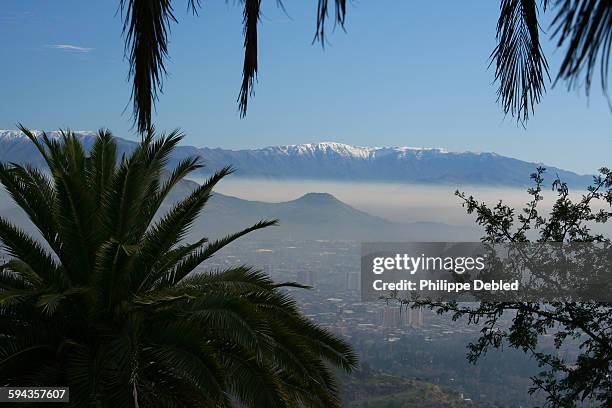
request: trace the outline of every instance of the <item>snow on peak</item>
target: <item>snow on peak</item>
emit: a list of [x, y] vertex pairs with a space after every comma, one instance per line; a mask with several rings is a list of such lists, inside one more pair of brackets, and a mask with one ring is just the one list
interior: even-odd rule
[[371, 152], [371, 148], [365, 148], [334, 142], [321, 142], [319, 143], [311, 143], [291, 145], [286, 145], [269, 147], [261, 150], [270, 153], [279, 153], [284, 155], [299, 156], [311, 156], [324, 154], [325, 155], [332, 154], [344, 157], [349, 157], [368, 158]]
[[334, 155], [349, 158], [370, 159], [376, 157], [381, 157], [390, 154], [395, 154], [401, 157], [405, 157], [409, 155], [420, 156], [425, 152], [438, 153], [448, 153], [447, 149], [437, 148], [396, 147], [367, 147], [351, 145], [337, 142], [325, 141], [324, 142], [289, 145], [270, 147], [261, 150], [271, 153], [280, 153], [286, 155], [308, 156], [319, 155]]
[[371, 148], [356, 146], [335, 142], [322, 142], [318, 143], [313, 143], [298, 145], [294, 147], [299, 151], [305, 153], [315, 152], [318, 151], [326, 153], [332, 153], [344, 157], [369, 158], [372, 150]]
[[[19, 130], [6, 130], [0, 129], [0, 140], [11, 140], [26, 139], [26, 135]], [[73, 131], [76, 135], [80, 137], [84, 137], [95, 136], [97, 133], [93, 131]], [[51, 138], [59, 138], [62, 132], [58, 131], [51, 131], [45, 133]], [[44, 131], [37, 130], [31, 130], [32, 134], [37, 137], [40, 137]]]
[[[269, 156], [278, 155], [290, 156], [315, 157], [331, 156], [339, 158], [347, 158], [369, 160], [389, 156], [393, 156], [399, 158], [420, 158], [428, 154], [445, 154], [449, 153], [446, 149], [440, 148], [406, 147], [408, 146], [396, 147], [366, 147], [353, 145], [331, 141], [321, 141], [323, 142], [275, 146], [272, 146], [261, 149], [255, 149], [251, 152], [258, 152]], [[8, 141], [13, 140], [27, 140], [25, 134], [18, 130], [0, 130], [0, 140]], [[97, 132], [93, 131], [73, 131], [79, 137], [89, 139], [96, 136]], [[50, 138], [59, 138], [62, 133], [58, 131], [46, 132]], [[35, 136], [40, 137], [43, 132], [38, 130], [31, 130]]]

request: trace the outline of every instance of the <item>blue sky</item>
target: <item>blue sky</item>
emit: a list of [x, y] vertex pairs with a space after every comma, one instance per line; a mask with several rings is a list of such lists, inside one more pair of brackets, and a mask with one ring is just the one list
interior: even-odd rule
[[[494, 46], [498, 1], [484, 0], [468, 2], [355, 1], [348, 7], [347, 33], [337, 30], [329, 36], [327, 49], [312, 44], [316, 7], [315, 0], [285, 0], [288, 16], [277, 9], [274, 0], [263, 0], [264, 15], [260, 30], [260, 73], [255, 95], [245, 120], [238, 117], [236, 99], [241, 79], [242, 55], [241, 8], [232, 1], [206, 0], [198, 18], [188, 13], [186, 0], [174, 2], [179, 24], [172, 27], [168, 78], [156, 110], [155, 122], [160, 129], [180, 128], [188, 134], [185, 143], [210, 147], [247, 148], [328, 140], [361, 145], [397, 145], [443, 147], [453, 150], [492, 151], [526, 160], [542, 162], [580, 172], [592, 172], [602, 165], [612, 165], [609, 160], [612, 146], [612, 113], [597, 87], [588, 100], [582, 92], [567, 92], [563, 84], [551, 89], [524, 130], [510, 117], [505, 118], [496, 100], [492, 69], [487, 69], [489, 55]], [[118, 136], [135, 138], [131, 128], [130, 85], [127, 81], [128, 66], [123, 57], [122, 25], [117, 1], [34, 0], [5, 0], [0, 11], [0, 48], [3, 58], [0, 69], [3, 96], [0, 100], [0, 128], [14, 128], [18, 121], [31, 128], [52, 130], [62, 126], [77, 129], [109, 128]], [[546, 43], [553, 74], [557, 68], [561, 53]]]

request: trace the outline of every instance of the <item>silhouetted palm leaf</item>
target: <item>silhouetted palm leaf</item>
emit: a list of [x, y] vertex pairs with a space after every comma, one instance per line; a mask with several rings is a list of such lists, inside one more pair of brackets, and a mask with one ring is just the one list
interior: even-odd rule
[[[553, 34], [559, 47], [567, 47], [557, 78], [566, 81], [569, 86], [582, 85], [581, 76], [588, 93], [596, 67], [599, 63], [602, 88], [607, 91], [610, 52], [612, 48], [612, 3], [608, 0], [500, 0], [500, 15], [497, 26], [497, 36], [498, 44], [491, 55], [495, 68], [495, 79], [498, 84], [497, 95], [505, 113], [516, 117], [523, 124], [533, 112], [535, 105], [542, 100], [549, 74], [549, 67], [541, 46], [540, 12], [549, 9], [554, 11]], [[131, 76], [133, 80], [132, 98], [136, 125], [139, 131], [146, 132], [152, 125], [151, 114], [165, 75], [165, 61], [168, 55], [168, 35], [171, 23], [176, 21], [171, 0], [119, 0], [124, 16], [124, 31]], [[240, 0], [243, 10], [244, 55], [242, 81], [238, 96], [238, 109], [241, 116], [246, 114], [249, 98], [252, 94], [258, 71], [258, 26], [260, 22], [261, 0]], [[332, 14], [334, 23], [344, 28], [347, 10], [347, 0], [331, 0], [317, 0], [316, 25], [314, 40], [325, 46], [327, 20]], [[188, 8], [196, 14], [201, 5], [200, 0], [187, 0]], [[276, 4], [284, 10], [285, 6], [282, 0], [276, 0]]]
[[[120, 0], [120, 7], [124, 16], [123, 30], [125, 38], [125, 49], [130, 67], [129, 75], [133, 79], [132, 90], [132, 99], [135, 123], [139, 132], [145, 132], [152, 127], [151, 117], [153, 108], [163, 85], [163, 79], [166, 73], [165, 62], [168, 55], [168, 35], [171, 23], [176, 22], [171, 0]], [[249, 97], [252, 93], [258, 70], [258, 26], [260, 19], [261, 0], [239, 0], [243, 7], [244, 55], [243, 70], [243, 78], [238, 97], [238, 106], [241, 117], [246, 114]], [[325, 43], [325, 30], [328, 14], [329, 0], [318, 0], [315, 40]], [[346, 14], [346, 0], [334, 0], [335, 6], [334, 20], [343, 27]], [[187, 0], [189, 10], [196, 14], [201, 5], [200, 0]], [[284, 8], [282, 0], [276, 0], [277, 6]]]
[[566, 52], [559, 72], [558, 79], [567, 80], [569, 87], [580, 83], [580, 76], [583, 75], [585, 90], [589, 92], [596, 67], [599, 58], [601, 83], [602, 89], [607, 93], [610, 54], [612, 47], [612, 2], [608, 0], [556, 0], [557, 13], [553, 22], [554, 36], [558, 37], [558, 47], [567, 46]]
[[521, 121], [526, 121], [535, 104], [539, 103], [545, 90], [545, 81], [548, 76], [548, 64], [542, 50], [539, 32], [537, 0], [501, 0], [501, 12], [497, 27], [498, 44], [492, 54], [492, 61], [496, 64], [495, 80], [499, 82], [498, 97], [505, 112], [517, 117]]

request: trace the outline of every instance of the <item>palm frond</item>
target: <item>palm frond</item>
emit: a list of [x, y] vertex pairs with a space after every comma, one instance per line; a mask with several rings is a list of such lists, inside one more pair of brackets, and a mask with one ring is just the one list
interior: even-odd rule
[[[175, 288], [188, 291], [188, 293], [203, 294], [214, 297], [223, 293], [228, 299], [239, 298], [247, 299], [254, 309], [263, 307], [269, 310], [276, 309], [286, 312], [297, 310], [295, 302], [287, 293], [279, 291], [268, 275], [261, 271], [247, 266], [238, 266], [219, 271], [209, 271], [200, 273], [184, 278]], [[200, 303], [201, 295], [193, 305], [195, 309], [205, 303]]]
[[[219, 400], [224, 399], [223, 392], [223, 387], [224, 377], [220, 372], [220, 368], [210, 356], [206, 356], [200, 349], [194, 347], [188, 348], [185, 347], [185, 342], [181, 342], [182, 347], [178, 347], [171, 344], [158, 344], [146, 352], [144, 357], [164, 366], [167, 370], [171, 371], [173, 375], [185, 382], [190, 384], [199, 390], [202, 396], [207, 397], [209, 404], [213, 404]], [[173, 341], [179, 340], [177, 336], [173, 336]]]
[[[61, 273], [58, 266], [52, 256], [46, 252], [44, 248], [37, 242], [16, 226], [0, 216], [0, 243], [8, 254], [25, 265], [38, 277], [36, 281], [41, 280], [48, 283], [61, 284]], [[16, 264], [8, 264], [9, 268]], [[27, 276], [22, 277], [27, 278]]]
[[24, 210], [28, 217], [40, 232], [51, 248], [55, 251], [56, 255], [61, 256], [61, 250], [56, 232], [57, 229], [50, 204], [55, 202], [56, 197], [51, 180], [41, 171], [29, 166], [23, 166], [15, 164], [7, 165], [0, 163], [0, 182], [5, 188], [13, 200]]
[[139, 266], [133, 279], [132, 284], [138, 287], [142, 284], [142, 279], [148, 275], [161, 254], [165, 254], [181, 241], [199, 214], [209, 198], [215, 185], [224, 177], [231, 172], [230, 168], [224, 168], [209, 178], [207, 182], [203, 184], [196, 189], [187, 197], [178, 203], [146, 232], [142, 238], [137, 262]]
[[[329, 15], [329, 0], [318, 0], [316, 30], [314, 38], [314, 41], [318, 41], [324, 48], [326, 40], [326, 29], [327, 19]], [[334, 0], [335, 9], [334, 16], [334, 23], [339, 25], [343, 30], [345, 26], [347, 0]]]
[[91, 301], [91, 294], [95, 291], [89, 287], [72, 287], [60, 292], [53, 289], [51, 291], [47, 289], [37, 300], [36, 306], [41, 308], [44, 313], [50, 316], [55, 314], [55, 313], [59, 308], [62, 303], [68, 300], [75, 300], [74, 298], [78, 296], [88, 296]]
[[159, 209], [159, 208], [170, 192], [179, 182], [192, 172], [202, 167], [199, 157], [194, 156], [182, 160], [175, 168], [160, 188], [158, 193], [154, 200], [155, 204], [155, 210]]
[[261, 221], [256, 224], [237, 233], [232, 234], [224, 238], [212, 242], [203, 249], [192, 254], [183, 259], [160, 283], [162, 287], [168, 285], [173, 285], [179, 282], [184, 278], [203, 262], [212, 256], [218, 251], [235, 240], [251, 232], [278, 224], [276, 220], [272, 220], [270, 221]]
[[[10, 261], [0, 266], [0, 290], [25, 289], [31, 285], [21, 274], [14, 271], [8, 266]], [[0, 316], [2, 316], [2, 312], [0, 312]]]
[[50, 139], [43, 132], [43, 138], [47, 153], [47, 163], [54, 181], [55, 201], [52, 208], [56, 228], [62, 242], [74, 251], [68, 256], [62, 256], [62, 261], [74, 282], [81, 281], [90, 270], [92, 257], [95, 250], [95, 244], [91, 238], [94, 230], [91, 226], [96, 213], [96, 207], [87, 185], [85, 166], [86, 161], [84, 149], [75, 135], [71, 132], [61, 131], [62, 140]]
[[41, 295], [38, 299], [36, 306], [41, 308], [45, 314], [49, 315], [49, 316], [53, 315], [58, 308], [60, 304], [67, 297], [63, 293], [59, 293], [50, 293]]
[[162, 89], [163, 77], [165, 73], [165, 60], [168, 54], [168, 34], [171, 23], [176, 21], [170, 0], [153, 1], [149, 0], [120, 0], [121, 9], [124, 14], [124, 22], [123, 31], [125, 38], [125, 49], [128, 56], [130, 67], [129, 75], [133, 79], [132, 96], [135, 118], [134, 118], [138, 131], [145, 132], [152, 126], [151, 115], [158, 93]]
[[[43, 143], [36, 137], [36, 135], [26, 128], [23, 124], [19, 123], [17, 126], [19, 130], [25, 134], [28, 138], [35, 146], [43, 158], [48, 162], [49, 160], [46, 150]], [[47, 136], [43, 131], [42, 138], [44, 140], [48, 140]]]
[[599, 71], [602, 89], [606, 95], [609, 71], [610, 54], [612, 47], [612, 3], [608, 0], [557, 0], [555, 5], [558, 10], [552, 24], [554, 28], [553, 37], [558, 37], [558, 47], [566, 46], [566, 51], [557, 78], [566, 81], [569, 87], [576, 86], [582, 76], [587, 94], [590, 90], [598, 62], [600, 66]]
[[151, 145], [147, 157], [148, 168], [147, 172], [155, 177], [150, 178], [149, 186], [145, 194], [148, 198], [143, 204], [140, 209], [139, 223], [141, 228], [134, 231], [137, 234], [144, 234], [162, 205], [164, 200], [176, 184], [181, 181], [184, 177], [197, 168], [201, 167], [198, 163], [198, 158], [189, 158], [182, 160], [172, 172], [167, 180], [161, 183], [169, 156], [171, 152], [182, 138], [184, 136], [177, 131], [173, 131], [170, 135], [161, 137], [162, 143], [157, 142]]
[[24, 341], [24, 337], [20, 337], [19, 339], [3, 344], [3, 350], [0, 348], [0, 373], [3, 379], [8, 379], [16, 376], [19, 378], [19, 371], [23, 371], [25, 367], [30, 368], [34, 365], [36, 370], [38, 364], [43, 360], [43, 355], [51, 353], [55, 350], [49, 345], [42, 342], [39, 343], [35, 341], [31, 342]]
[[243, 17], [244, 48], [243, 77], [238, 99], [240, 116], [244, 117], [246, 114], [249, 96], [252, 95], [254, 82], [257, 78], [258, 62], [258, 40], [257, 25], [259, 25], [261, 0], [243, 0], [244, 4]]
[[498, 43], [491, 55], [491, 64], [495, 63], [495, 81], [499, 83], [497, 93], [498, 99], [505, 113], [516, 117], [519, 122], [523, 123], [529, 119], [529, 115], [534, 111], [534, 106], [539, 103], [546, 88], [545, 80], [549, 79], [548, 64], [541, 48], [539, 30], [537, 0], [502, 0], [500, 7], [501, 11], [497, 26], [497, 37]]
[[93, 191], [94, 202], [101, 203], [103, 196], [114, 173], [117, 157], [117, 145], [113, 138], [112, 134], [107, 130], [99, 130], [95, 143], [91, 149], [87, 168], [88, 184]]
[[139, 214], [141, 208], [145, 203], [146, 192], [153, 176], [147, 173], [147, 167], [142, 158], [147, 147], [142, 146], [142, 148], [132, 153], [130, 157], [121, 161], [104, 196], [101, 214], [105, 228], [115, 239], [127, 240], [134, 227], [139, 226], [138, 219], [135, 215]]
[[[260, 270], [247, 266], [242, 265], [223, 270], [201, 273], [182, 280], [180, 286], [194, 286], [201, 288], [205, 286], [222, 284], [241, 285], [247, 286], [236, 286], [238, 291], [251, 291], [256, 292], [265, 291], [269, 291], [275, 288], [275, 284], [269, 276]], [[229, 289], [227, 286], [225, 289]]]
[[203, 238], [192, 244], [184, 245], [180, 245], [167, 252], [164, 258], [157, 260], [148, 273], [141, 275], [139, 284], [136, 290], [137, 293], [144, 291], [150, 290], [152, 285], [153, 285], [160, 279], [161, 279], [183, 259], [201, 248], [208, 240], [207, 238]]
[[300, 316], [290, 321], [295, 324], [294, 330], [302, 336], [304, 341], [310, 345], [309, 350], [317, 352], [320, 356], [349, 373], [357, 368], [358, 359], [351, 346], [346, 342], [327, 330], [322, 328], [303, 317]]
[[160, 175], [169, 158], [171, 152], [184, 136], [176, 130], [167, 135], [163, 134], [156, 139], [154, 128], [150, 128], [143, 136], [143, 141], [129, 157], [122, 159], [104, 197], [101, 213], [105, 224], [114, 237], [130, 242], [139, 239], [149, 225], [155, 213], [156, 205], [156, 197], [159, 192]]
[[153, 294], [149, 294], [134, 296], [132, 299], [132, 303], [137, 306], [143, 306], [149, 308], [151, 307], [166, 306], [175, 302], [193, 300], [195, 297], [187, 293], [179, 293], [175, 294], [174, 291], [169, 292], [170, 293], [157, 292]]
[[231, 381], [229, 385], [232, 392], [245, 406], [256, 407], [285, 408], [294, 406], [289, 399], [289, 397], [273, 366], [268, 362], [259, 360], [248, 350], [237, 349], [239, 350], [224, 350], [223, 355], [226, 357], [225, 368]]
[[191, 322], [206, 328], [209, 338], [227, 342], [249, 350], [258, 351], [260, 338], [273, 335], [272, 330], [255, 308], [244, 298], [233, 296], [224, 296], [220, 291], [200, 299], [194, 303], [193, 310], [188, 312], [185, 317]]
[[[16, 274], [20, 277], [22, 282], [32, 288], [39, 289], [50, 283], [45, 281], [36, 271], [32, 269], [29, 264], [20, 259], [13, 258], [3, 266], [5, 270], [10, 271]], [[47, 279], [49, 271], [44, 271]]]
[[40, 292], [32, 290], [28, 288], [29, 289], [14, 289], [4, 290], [0, 292], [0, 309], [7, 309], [25, 303], [30, 303], [36, 299], [40, 293]]
[[91, 279], [100, 293], [100, 297], [105, 300], [104, 306], [109, 309], [113, 307], [130, 294], [130, 276], [127, 269], [129, 261], [129, 257], [131, 248], [123, 244], [117, 240], [111, 238], [100, 245], [95, 256], [95, 263]]
[[92, 351], [87, 347], [80, 345], [76, 345], [69, 348], [69, 352], [65, 352], [64, 371], [64, 375], [67, 381], [71, 384], [70, 393], [70, 399], [78, 405], [83, 405], [90, 404], [92, 399], [94, 399], [98, 389], [97, 383], [100, 373], [96, 366], [95, 356], [92, 355]]

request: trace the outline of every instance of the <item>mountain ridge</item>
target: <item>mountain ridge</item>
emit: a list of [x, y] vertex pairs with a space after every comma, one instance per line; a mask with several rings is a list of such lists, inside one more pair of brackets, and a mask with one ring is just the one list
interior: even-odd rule
[[[233, 150], [182, 145], [177, 147], [169, 163], [170, 168], [186, 157], [195, 155], [201, 157], [206, 166], [199, 170], [198, 175], [209, 175], [215, 170], [228, 165], [236, 168], [235, 177], [276, 179], [281, 180], [327, 180], [459, 185], [464, 184], [523, 187], [530, 184], [530, 176], [539, 166], [548, 167], [549, 174], [557, 175], [569, 185], [584, 188], [591, 183], [593, 177], [537, 163], [532, 163], [490, 152], [452, 152], [442, 148], [414, 147], [366, 147], [328, 141], [324, 142], [264, 147], [256, 149]], [[35, 165], [43, 164], [40, 156], [28, 139], [17, 130], [0, 130], [0, 161], [29, 162]], [[138, 143], [117, 137], [119, 153], [129, 153]], [[74, 132], [82, 139], [87, 149], [95, 142], [95, 131]], [[47, 133], [52, 137], [59, 138], [59, 131]], [[42, 132], [36, 131], [38, 137]]]

